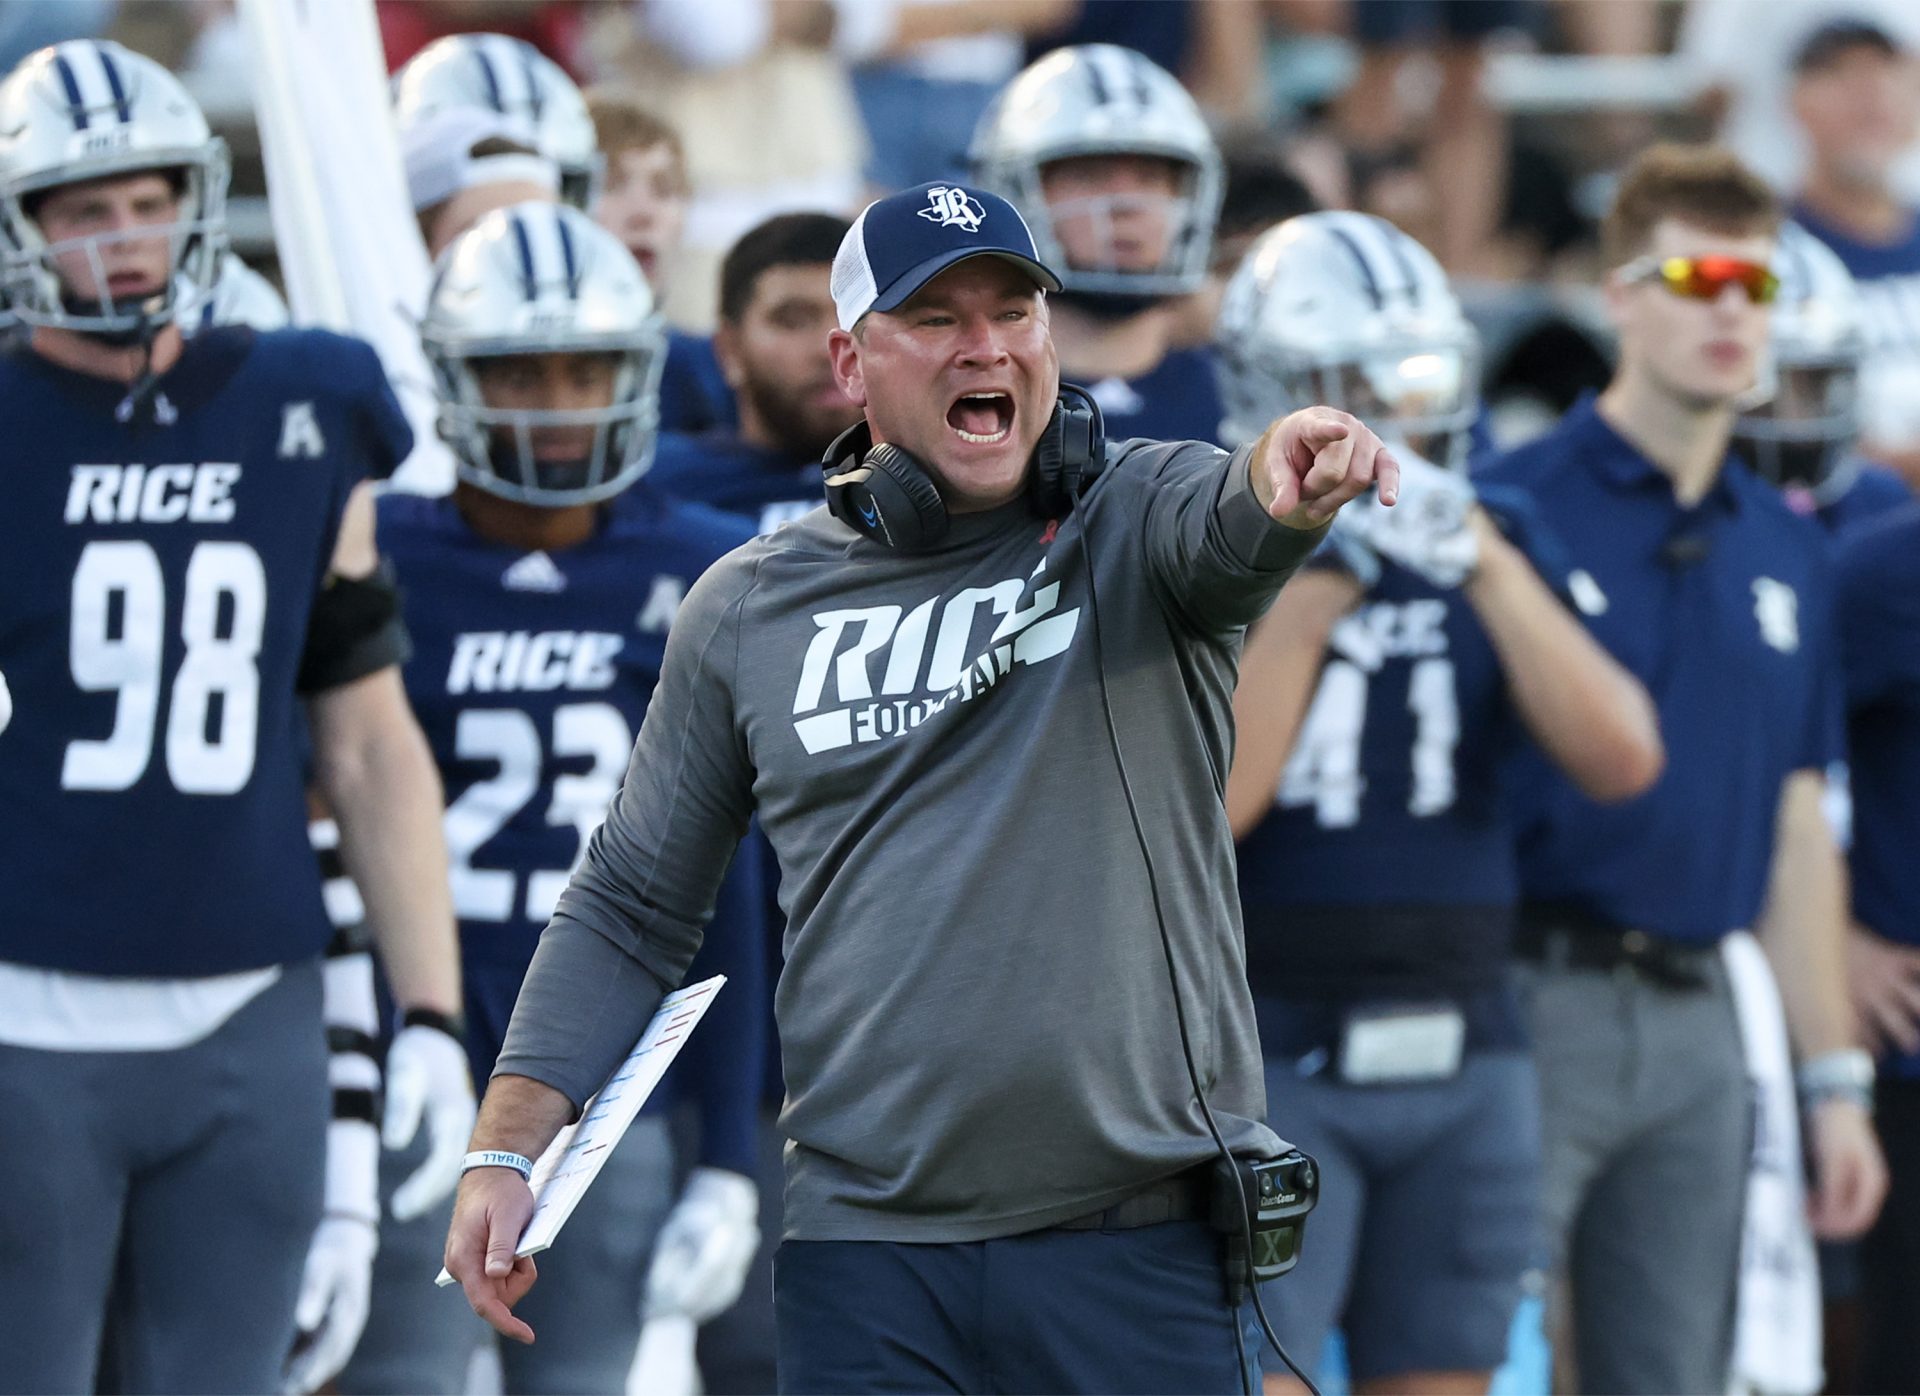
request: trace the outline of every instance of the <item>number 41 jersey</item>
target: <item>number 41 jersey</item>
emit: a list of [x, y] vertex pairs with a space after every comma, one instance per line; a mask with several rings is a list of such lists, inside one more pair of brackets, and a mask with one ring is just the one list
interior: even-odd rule
[[295, 688], [313, 602], [329, 566], [347, 495], [366, 476], [388, 473], [411, 448], [411, 435], [370, 346], [316, 330], [256, 334], [237, 327], [199, 335], [136, 410], [120, 414], [127, 387], [63, 370], [25, 349], [0, 356], [0, 415], [9, 433], [0, 524], [0, 667], [15, 695], [15, 718], [0, 738], [0, 961], [78, 973], [169, 978], [220, 974], [318, 955], [330, 935], [304, 822], [304, 713]]

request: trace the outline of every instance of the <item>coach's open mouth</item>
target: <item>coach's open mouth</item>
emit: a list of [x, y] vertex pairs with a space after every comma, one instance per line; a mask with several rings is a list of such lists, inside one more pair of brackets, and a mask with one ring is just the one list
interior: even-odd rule
[[947, 422], [962, 439], [975, 444], [997, 444], [1005, 439], [1012, 427], [1015, 411], [1011, 395], [1002, 391], [971, 392], [958, 398], [950, 407], [947, 414]]

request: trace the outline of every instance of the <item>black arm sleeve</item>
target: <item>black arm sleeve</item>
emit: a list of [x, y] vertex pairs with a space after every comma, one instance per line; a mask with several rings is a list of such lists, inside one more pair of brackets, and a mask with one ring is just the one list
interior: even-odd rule
[[297, 691], [306, 698], [355, 681], [390, 665], [403, 664], [411, 653], [411, 645], [400, 611], [400, 596], [390, 563], [383, 559], [374, 572], [360, 579], [330, 576], [314, 601], [297, 680]]

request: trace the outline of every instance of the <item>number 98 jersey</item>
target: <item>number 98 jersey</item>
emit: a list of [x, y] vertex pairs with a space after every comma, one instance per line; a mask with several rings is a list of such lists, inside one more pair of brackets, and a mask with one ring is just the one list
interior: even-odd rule
[[403, 670], [408, 694], [442, 775], [448, 803], [444, 822], [477, 1068], [490, 1068], [532, 953], [590, 837], [617, 792], [658, 677], [668, 631], [686, 590], [713, 561], [753, 537], [748, 521], [660, 496], [641, 483], [607, 509], [599, 532], [574, 548], [535, 553], [486, 540], [468, 527], [453, 501], [392, 493], [379, 501], [379, 537], [397, 572], [414, 652]]
[[411, 434], [370, 346], [316, 330], [259, 334], [235, 327], [197, 336], [143, 402], [126, 409], [127, 386], [68, 372], [24, 348], [0, 357], [0, 415], [10, 432], [0, 524], [0, 665], [14, 689], [15, 719], [0, 739], [0, 960], [81, 974], [194, 978], [317, 956], [330, 934], [304, 826], [305, 717], [295, 686], [313, 602], [329, 567], [344, 505], [361, 479], [390, 472], [411, 448]]

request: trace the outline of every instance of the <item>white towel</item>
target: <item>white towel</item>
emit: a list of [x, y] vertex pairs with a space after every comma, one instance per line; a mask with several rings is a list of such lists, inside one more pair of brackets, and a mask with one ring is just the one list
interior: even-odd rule
[[1729, 1380], [1731, 1391], [1776, 1396], [1809, 1396], [1823, 1388], [1821, 1301], [1817, 1260], [1808, 1220], [1796, 1092], [1785, 1020], [1777, 985], [1760, 946], [1752, 935], [1742, 930], [1726, 937], [1723, 946], [1756, 1109], [1755, 1131], [1749, 1171], [1737, 1298], [1735, 1338]]

